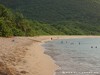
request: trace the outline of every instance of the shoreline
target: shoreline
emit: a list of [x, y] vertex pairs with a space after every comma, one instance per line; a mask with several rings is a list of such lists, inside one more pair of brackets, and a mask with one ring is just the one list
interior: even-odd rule
[[[55, 40], [64, 39], [69, 39], [78, 38], [76, 39], [81, 38], [100, 38], [100, 36], [41, 36], [37, 37], [37, 40], [40, 39], [38, 40], [42, 39], [42, 43], [41, 41], [40, 45], [43, 49], [43, 53], [44, 55], [44, 50], [45, 48], [41, 45], [45, 44], [45, 42], [51, 41]], [[56, 73], [56, 70], [58, 70], [60, 67], [56, 64], [55, 64], [55, 60], [52, 59], [52, 57], [46, 54], [45, 55], [50, 57], [50, 59], [53, 63], [53, 64], [57, 65], [56, 66], [56, 68], [55, 70], [54, 68], [53, 73]], [[45, 73], [42, 75], [47, 75]], [[51, 75], [56, 75], [54, 74], [50, 74]], [[51, 39], [52, 37], [52, 40]], [[49, 75], [49, 74], [48, 74], [48, 75]]]
[[[41, 42], [41, 46], [46, 43], [46, 42], [55, 40], [66, 39], [75, 39], [73, 38], [77, 39], [88, 38], [100, 38], [100, 36], [39, 36], [41, 37], [45, 37], [50, 38], [45, 40], [44, 40], [42, 44]], [[52, 57], [47, 54], [44, 54], [50, 57], [51, 59], [52, 60], [53, 60], [53, 63], [55, 64], [54, 62], [56, 62], [55, 59], [54, 61]], [[56, 65], [57, 66], [55, 71], [53, 72], [56, 73], [56, 70], [60, 69], [59, 65], [56, 64]], [[54, 74], [52, 75], [57, 75], [55, 74]], [[52, 37], [52, 40], [51, 39]], [[43, 48], [44, 48], [44, 47], [43, 46]], [[43, 53], [44, 53], [44, 52], [43, 51]]]
[[[33, 44], [29, 46], [29, 50], [30, 50], [27, 55], [26, 54], [25, 60], [28, 61], [26, 65], [27, 65], [28, 72], [29, 70], [32, 74], [30, 74], [31, 75], [35, 74], [33, 75], [55, 75], [55, 71], [59, 68], [58, 67], [54, 62], [54, 61], [49, 55], [45, 54], [44, 55], [44, 50], [45, 48], [41, 45], [44, 44], [44, 41], [40, 42], [36, 42], [34, 43], [33, 41]], [[26, 75], [30, 75], [29, 74], [28, 74]]]
[[[100, 38], [100, 36], [37, 36], [35, 37], [22, 37], [6, 38], [2, 38], [1, 36], [0, 40], [1, 44], [0, 42], [0, 56], [1, 58], [4, 53], [6, 55], [3, 57], [7, 57], [5, 58], [4, 59], [4, 60], [7, 64], [9, 66], [7, 66], [10, 70], [11, 73], [19, 73], [19, 75], [24, 75], [22, 74], [29, 75], [55, 75], [56, 72], [55, 72], [58, 68], [59, 70], [59, 66], [55, 64], [55, 60], [52, 59], [52, 57], [46, 54], [44, 54], [44, 49], [45, 49], [42, 45], [46, 43], [44, 42], [56, 40], [63, 39], [81, 38]], [[0, 66], [1, 67], [0, 70], [1, 72], [2, 67]], [[5, 72], [7, 71], [5, 70], [4, 70]], [[1, 64], [1, 60], [0, 62]], [[52, 37], [52, 40], [51, 39]], [[13, 69], [15, 70], [12, 70]]]

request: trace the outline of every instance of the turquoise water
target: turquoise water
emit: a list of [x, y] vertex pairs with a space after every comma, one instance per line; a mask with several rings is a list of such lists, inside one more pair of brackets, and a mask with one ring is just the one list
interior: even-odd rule
[[100, 75], [100, 38], [85, 38], [83, 39], [70, 39], [56, 40], [48, 42], [47, 42], [43, 45], [45, 48], [45, 53], [49, 55], [54, 59], [56, 64], [59, 65], [60, 69], [56, 71], [56, 75]]

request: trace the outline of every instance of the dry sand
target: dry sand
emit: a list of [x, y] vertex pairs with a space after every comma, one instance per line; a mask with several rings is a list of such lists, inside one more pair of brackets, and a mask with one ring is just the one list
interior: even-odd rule
[[45, 54], [44, 53], [44, 48], [40, 45], [42, 44], [46, 41], [50, 41], [51, 39], [51, 37], [54, 39], [52, 40], [61, 39], [78, 38], [100, 38], [100, 36], [37, 36], [39, 37], [18, 37], [6, 38], [2, 38], [1, 36], [0, 41], [0, 75], [54, 75], [56, 70], [57, 70], [58, 66], [56, 65], [54, 60], [49, 56]]

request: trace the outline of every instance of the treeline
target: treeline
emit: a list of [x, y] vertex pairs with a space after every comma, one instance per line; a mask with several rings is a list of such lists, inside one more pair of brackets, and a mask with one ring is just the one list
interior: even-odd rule
[[9, 9], [8, 10], [5, 6], [1, 5], [0, 6], [0, 36], [6, 36], [4, 37], [13, 36], [29, 36], [42, 35], [57, 34], [56, 31], [58, 30], [52, 27], [48, 24], [42, 23], [36, 22], [38, 21], [33, 21], [25, 19], [25, 18], [21, 13], [17, 13], [13, 12]]
[[100, 26], [98, 25], [92, 25], [88, 23], [80, 22], [76, 20], [67, 20], [67, 21], [54, 24], [49, 24], [42, 22], [34, 21], [26, 19], [21, 13], [11, 11], [11, 9], [9, 9], [2, 5], [0, 5], [0, 36], [6, 37], [15, 36], [30, 36], [45, 35], [100, 35]]
[[9, 9], [2, 5], [0, 5], [0, 36], [8, 37], [11, 36], [29, 36], [44, 35], [51, 35], [58, 34], [61, 32], [59, 31], [55, 28], [53, 27], [49, 24], [43, 23], [36, 21], [29, 20], [25, 18], [22, 14], [17, 12], [13, 12]]
[[11, 10], [6, 8], [5, 6], [1, 5], [0, 6], [0, 36], [7, 36], [5, 37], [10, 36], [23, 36], [21, 35], [29, 36], [34, 34], [30, 34], [33, 32], [31, 26], [29, 25], [29, 21], [23, 17], [23, 15], [19, 13], [15, 13], [11, 11]]

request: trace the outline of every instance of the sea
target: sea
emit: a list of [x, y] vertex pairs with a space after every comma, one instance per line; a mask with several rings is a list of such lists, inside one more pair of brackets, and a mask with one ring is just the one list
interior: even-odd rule
[[[55, 64], [57, 64], [60, 68], [56, 71], [56, 75], [100, 75], [100, 38], [83, 38], [79, 39], [80, 38], [76, 39], [64, 39], [49, 41], [42, 45], [45, 47], [45, 54], [47, 54], [52, 57], [53, 60], [55, 60]], [[49, 68], [49, 65], [48, 66]]]

